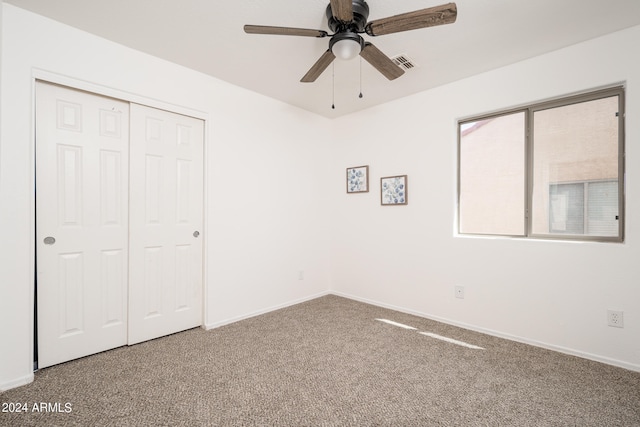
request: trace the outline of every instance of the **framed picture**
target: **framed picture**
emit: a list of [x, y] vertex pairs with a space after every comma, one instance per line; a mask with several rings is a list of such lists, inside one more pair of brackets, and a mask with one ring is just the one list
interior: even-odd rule
[[401, 176], [381, 177], [381, 203], [383, 206], [390, 205], [406, 205], [408, 202], [408, 184], [407, 175], [399, 175]]
[[359, 167], [346, 168], [346, 177], [347, 193], [369, 192], [369, 175], [368, 166], [357, 166]]

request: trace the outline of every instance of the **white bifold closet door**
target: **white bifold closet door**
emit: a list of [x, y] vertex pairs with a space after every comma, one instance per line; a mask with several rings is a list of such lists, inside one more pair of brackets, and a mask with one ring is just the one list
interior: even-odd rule
[[131, 344], [201, 325], [202, 320], [202, 208], [203, 181], [202, 176], [203, 121], [51, 84], [38, 82], [36, 88], [36, 231], [38, 327], [38, 363], [41, 368], [127, 344]]

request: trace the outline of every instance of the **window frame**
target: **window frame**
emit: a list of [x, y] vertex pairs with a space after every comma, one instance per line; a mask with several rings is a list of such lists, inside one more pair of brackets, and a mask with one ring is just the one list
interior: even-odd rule
[[[564, 96], [555, 99], [527, 104], [521, 107], [501, 110], [490, 113], [465, 118], [457, 121], [457, 164], [456, 231], [458, 236], [466, 236], [516, 238], [542, 240], [608, 242], [623, 243], [625, 226], [625, 203], [626, 199], [625, 188], [625, 174], [625, 88], [623, 84], [574, 95]], [[534, 153], [535, 137], [534, 120], [535, 112], [612, 97], [618, 96], [618, 110], [617, 114], [618, 124], [618, 232], [617, 236], [597, 236], [550, 233], [542, 234], [533, 232], [533, 217], [532, 213], [533, 195]], [[524, 187], [523, 191], [524, 203], [524, 234], [496, 234], [461, 232], [461, 187], [462, 127], [466, 124], [522, 112], [525, 116], [524, 137]]]

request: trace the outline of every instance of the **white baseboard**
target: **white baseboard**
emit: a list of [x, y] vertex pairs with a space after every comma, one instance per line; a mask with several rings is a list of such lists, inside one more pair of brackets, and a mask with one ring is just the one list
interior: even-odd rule
[[331, 291], [330, 294], [377, 306], [420, 317], [485, 334], [558, 352], [619, 367], [636, 372], [640, 372], [640, 365], [585, 352], [573, 349], [546, 343], [517, 336], [456, 321], [405, 308], [392, 305], [336, 291]]
[[29, 373], [31, 374], [18, 378], [17, 378], [7, 382], [0, 383], [0, 392], [2, 392], [25, 385], [29, 384], [34, 381], [34, 373]]
[[299, 299], [290, 301], [274, 306], [269, 307], [243, 315], [204, 325], [205, 330], [208, 330], [216, 328], [243, 320], [277, 310], [304, 302], [324, 296], [328, 295], [332, 292], [324, 291], [319, 293]]

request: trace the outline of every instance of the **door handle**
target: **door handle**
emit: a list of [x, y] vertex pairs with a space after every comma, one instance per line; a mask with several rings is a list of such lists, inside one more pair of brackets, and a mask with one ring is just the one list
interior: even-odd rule
[[200, 234], [199, 231], [194, 231], [193, 234], [193, 235], [196, 239]]
[[53, 245], [56, 241], [57, 240], [53, 237], [50, 236], [46, 237], [45, 237], [43, 241], [45, 245]]

